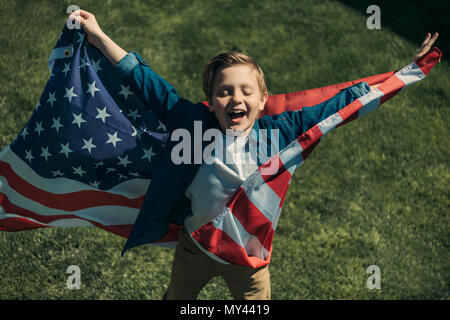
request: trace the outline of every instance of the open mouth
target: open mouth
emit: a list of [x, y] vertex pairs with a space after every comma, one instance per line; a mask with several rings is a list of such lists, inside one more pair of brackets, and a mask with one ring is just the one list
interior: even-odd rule
[[228, 115], [232, 121], [233, 122], [237, 122], [239, 121], [245, 116], [246, 112], [241, 110], [237, 110], [229, 112], [228, 111]]

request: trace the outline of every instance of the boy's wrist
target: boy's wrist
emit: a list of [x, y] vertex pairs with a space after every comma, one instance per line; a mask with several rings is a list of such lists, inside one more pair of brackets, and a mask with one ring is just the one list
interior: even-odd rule
[[107, 43], [110, 39], [106, 34], [102, 32], [101, 34], [95, 36], [93, 40], [93, 45], [100, 49], [104, 48], [105, 47]]
[[115, 66], [116, 66], [121, 59], [128, 53], [119, 46], [110, 38], [105, 34], [103, 33], [96, 37], [94, 41], [95, 43], [94, 45], [98, 48], [109, 61]]

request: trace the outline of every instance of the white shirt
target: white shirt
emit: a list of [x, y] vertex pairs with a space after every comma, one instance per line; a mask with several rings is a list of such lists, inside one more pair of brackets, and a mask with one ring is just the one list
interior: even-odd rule
[[[212, 164], [203, 163], [185, 193], [186, 197], [191, 200], [191, 208], [193, 215], [186, 218], [184, 223], [189, 233], [193, 232], [198, 228], [206, 224], [211, 221], [222, 213], [228, 201], [233, 194], [241, 185], [258, 167], [256, 163], [250, 157], [250, 153], [244, 149], [248, 143], [248, 136], [231, 137], [223, 134], [223, 157], [214, 156], [206, 161]], [[200, 249], [215, 259], [223, 263], [227, 263], [204, 249], [194, 240]]]

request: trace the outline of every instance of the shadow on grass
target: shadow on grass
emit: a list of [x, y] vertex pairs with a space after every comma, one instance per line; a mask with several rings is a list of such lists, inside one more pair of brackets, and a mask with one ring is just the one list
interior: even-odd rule
[[[359, 12], [366, 13], [367, 7], [371, 5], [379, 5], [381, 13], [381, 28], [388, 27], [402, 37], [414, 44], [420, 45], [428, 32], [432, 33], [439, 32], [439, 37], [435, 44], [438, 47], [443, 51], [445, 60], [445, 54], [450, 52], [450, 38], [449, 34], [450, 26], [450, 1], [446, 0], [434, 1], [412, 0], [400, 0], [396, 1], [388, 0], [338, 0], [343, 4]], [[367, 14], [368, 18], [371, 15]]]

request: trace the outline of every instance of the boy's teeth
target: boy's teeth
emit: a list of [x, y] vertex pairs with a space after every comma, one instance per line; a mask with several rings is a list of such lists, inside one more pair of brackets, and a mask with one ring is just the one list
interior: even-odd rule
[[229, 111], [229, 115], [233, 120], [234, 118], [243, 117], [245, 115], [245, 111], [234, 110], [230, 112]]

